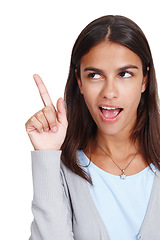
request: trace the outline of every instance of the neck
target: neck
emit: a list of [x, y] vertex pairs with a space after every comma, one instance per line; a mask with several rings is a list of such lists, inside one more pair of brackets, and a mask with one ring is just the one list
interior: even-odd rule
[[[112, 158], [119, 159], [126, 158], [128, 155], [136, 153], [138, 148], [138, 144], [131, 141], [130, 136], [120, 135], [122, 136], [111, 136], [105, 135], [98, 133], [97, 136], [97, 140], [99, 144]], [[96, 151], [101, 151], [100, 149], [96, 148], [95, 147]]]

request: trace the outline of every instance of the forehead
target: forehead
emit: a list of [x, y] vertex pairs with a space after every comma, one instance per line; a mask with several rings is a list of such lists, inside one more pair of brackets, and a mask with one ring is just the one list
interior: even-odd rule
[[116, 43], [105, 41], [103, 41], [97, 45], [90, 49], [90, 50], [87, 54], [82, 57], [81, 62], [81, 69], [83, 69], [90, 66], [102, 69], [108, 68], [110, 69], [115, 68], [119, 68], [130, 64], [135, 65], [139, 68], [141, 68], [142, 64], [141, 60], [138, 55], [126, 47]]

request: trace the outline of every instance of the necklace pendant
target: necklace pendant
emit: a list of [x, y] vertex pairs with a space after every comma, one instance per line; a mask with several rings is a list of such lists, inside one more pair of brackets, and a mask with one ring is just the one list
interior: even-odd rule
[[126, 178], [126, 174], [125, 176], [124, 170], [122, 170], [122, 174], [120, 176], [121, 179], [125, 180]]

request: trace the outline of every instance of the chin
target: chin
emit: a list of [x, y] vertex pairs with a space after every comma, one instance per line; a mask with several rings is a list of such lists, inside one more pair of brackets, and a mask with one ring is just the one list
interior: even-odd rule
[[106, 128], [104, 127], [99, 127], [101, 128], [97, 127], [97, 132], [101, 134], [102, 135], [114, 136], [118, 135], [121, 131], [120, 129], [115, 129], [113, 128], [115, 127], [111, 126]]

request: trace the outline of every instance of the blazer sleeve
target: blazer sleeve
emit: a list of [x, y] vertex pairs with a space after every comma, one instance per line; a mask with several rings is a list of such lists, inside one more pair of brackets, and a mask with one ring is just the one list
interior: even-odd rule
[[74, 238], [72, 230], [72, 213], [70, 204], [66, 193], [65, 184], [63, 184], [63, 178], [60, 166], [60, 161], [61, 151], [48, 150], [44, 151], [32, 151], [32, 163], [33, 185], [33, 193], [32, 210], [34, 219], [31, 225], [31, 235], [29, 240], [73, 240]]

